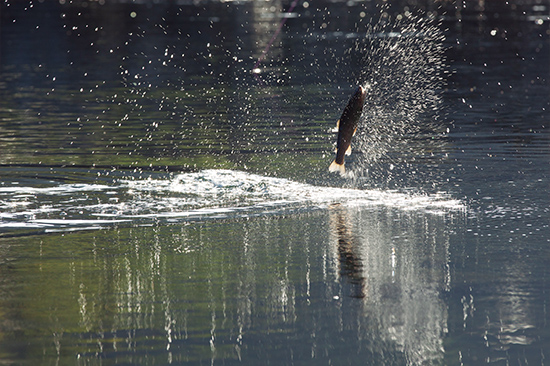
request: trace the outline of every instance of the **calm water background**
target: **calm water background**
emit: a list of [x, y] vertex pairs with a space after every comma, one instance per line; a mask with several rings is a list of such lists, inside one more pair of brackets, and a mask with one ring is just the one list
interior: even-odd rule
[[[550, 159], [550, 5], [546, 2], [465, 2], [457, 4], [421, 4], [425, 13], [412, 21], [407, 12], [416, 10], [404, 2], [387, 9], [372, 2], [299, 2], [259, 66], [259, 73], [252, 72], [290, 5], [280, 1], [192, 4], [6, 1], [0, 7], [0, 361], [6, 364], [200, 364], [543, 365], [550, 359], [550, 204], [549, 187]], [[344, 179], [327, 174], [333, 156], [334, 124], [356, 84], [367, 82], [371, 91], [353, 155], [346, 162], [354, 177]]]

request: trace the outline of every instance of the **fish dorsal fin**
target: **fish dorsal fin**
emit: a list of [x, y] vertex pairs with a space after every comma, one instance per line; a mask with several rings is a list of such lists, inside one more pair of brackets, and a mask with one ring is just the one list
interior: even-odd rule
[[352, 150], [351, 148], [351, 144], [347, 149], [345, 153], [345, 155], [349, 155], [347, 156], [351, 155]]

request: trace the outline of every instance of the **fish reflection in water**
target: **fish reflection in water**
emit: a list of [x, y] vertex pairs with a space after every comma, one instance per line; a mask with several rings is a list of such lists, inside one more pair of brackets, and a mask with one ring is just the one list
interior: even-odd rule
[[448, 290], [450, 275], [447, 264], [449, 241], [444, 218], [422, 213], [399, 212], [385, 209], [362, 209], [343, 204], [334, 204], [329, 207], [329, 221], [331, 225], [333, 258], [333, 272], [338, 274], [341, 281], [340, 289], [344, 296], [340, 301], [350, 303], [356, 302], [360, 309], [357, 313], [343, 315], [350, 322], [357, 322], [362, 330], [358, 336], [372, 343], [372, 352], [385, 359], [388, 354], [399, 355], [408, 360], [407, 364], [429, 364], [442, 362], [444, 355], [443, 340], [447, 331], [447, 306], [442, 295]]
[[347, 216], [346, 210], [339, 204], [332, 204], [329, 208], [331, 227], [337, 238], [337, 248], [339, 256], [340, 268], [340, 275], [348, 279], [352, 287], [350, 297], [363, 298], [366, 294], [365, 292], [366, 280], [363, 274], [363, 262], [354, 249], [354, 243], [352, 223]]

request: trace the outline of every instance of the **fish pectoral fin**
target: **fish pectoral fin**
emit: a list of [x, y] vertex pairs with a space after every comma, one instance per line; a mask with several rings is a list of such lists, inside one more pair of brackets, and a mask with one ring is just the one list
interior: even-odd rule
[[345, 153], [345, 155], [349, 155], [347, 156], [351, 155], [352, 151], [351, 146], [351, 144], [347, 149]]
[[330, 131], [333, 133], [337, 133], [339, 130], [340, 120], [338, 120], [335, 128], [331, 129]]
[[357, 129], [358, 128], [355, 128], [352, 136], [355, 136]]

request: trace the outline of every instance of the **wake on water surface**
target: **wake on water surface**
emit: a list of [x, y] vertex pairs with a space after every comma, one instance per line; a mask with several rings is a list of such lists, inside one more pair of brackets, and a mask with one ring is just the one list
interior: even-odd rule
[[[120, 179], [108, 184], [95, 182], [74, 184], [65, 184], [55, 181], [40, 185], [30, 186], [22, 182], [0, 186], [0, 233], [20, 229], [36, 229], [48, 231], [93, 229], [118, 225], [149, 225], [156, 222], [164, 223], [213, 219], [227, 219], [311, 211], [337, 204], [348, 206], [384, 206], [404, 210], [418, 210], [437, 214], [464, 209], [463, 203], [443, 193], [423, 194], [386, 190], [366, 190], [317, 186], [280, 178], [267, 177], [234, 170], [203, 170], [203, 171], [158, 178], [136, 179]], [[354, 142], [361, 159], [355, 159], [351, 168], [352, 176], [383, 180], [389, 164], [384, 164], [394, 149], [404, 150], [404, 145], [411, 143], [408, 137], [427, 131], [437, 134], [441, 132], [442, 125], [438, 118], [444, 61], [442, 42], [445, 38], [434, 18], [414, 16], [397, 20], [380, 20], [368, 33], [372, 35], [357, 42], [357, 51], [364, 55], [364, 68], [359, 78], [368, 92], [363, 115]], [[399, 163], [393, 155], [391, 165]]]
[[346, 206], [384, 206], [404, 210], [417, 210], [437, 214], [464, 209], [463, 203], [443, 193], [429, 194], [416, 194], [393, 191], [365, 190], [317, 186], [281, 178], [267, 177], [236, 170], [206, 170], [198, 172], [186, 173], [165, 178], [121, 179], [112, 184], [53, 184], [47, 187], [31, 187], [18, 184], [0, 187], [0, 231], [6, 232], [18, 229], [37, 229], [49, 231], [95, 229], [117, 225], [145, 225], [202, 220], [231, 219], [315, 211], [337, 203]]

